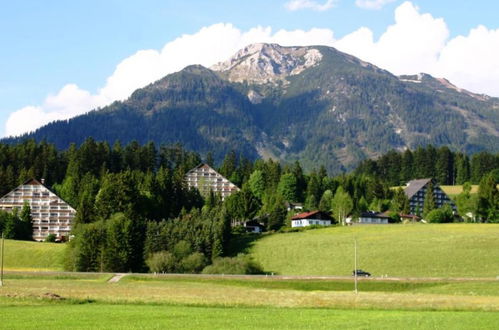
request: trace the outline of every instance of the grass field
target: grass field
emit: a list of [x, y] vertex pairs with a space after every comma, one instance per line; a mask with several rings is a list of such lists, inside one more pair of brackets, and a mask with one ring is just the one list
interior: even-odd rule
[[399, 225], [372, 225], [345, 227], [333, 227], [299, 232], [265, 236], [251, 243], [248, 249], [253, 258], [261, 263], [265, 271], [288, 275], [350, 275], [354, 266], [354, 239], [357, 239], [359, 268], [366, 270], [377, 276], [428, 277], [499, 277], [499, 224], [417, 224]]
[[364, 280], [359, 284], [360, 294], [352, 293], [352, 280], [290, 280], [268, 277], [254, 278], [134, 275], [124, 277], [119, 283], [108, 283], [109, 274], [45, 274], [33, 273], [13, 274], [7, 273], [4, 287], [0, 288], [0, 329], [31, 329], [38, 328], [65, 329], [108, 328], [131, 329], [159, 328], [190, 329], [323, 329], [341, 328], [376, 329], [495, 329], [499, 324], [499, 282], [472, 281], [396, 282]]
[[[460, 194], [463, 190], [462, 185], [441, 185], [440, 187], [447, 195], [452, 196], [456, 196]], [[471, 192], [469, 193], [474, 194], [478, 193], [478, 185], [472, 185]]]
[[64, 252], [64, 245], [62, 244], [9, 240], [5, 240], [5, 255], [4, 266], [6, 270], [28, 270], [37, 271], [60, 270], [63, 268], [62, 264]]
[[344, 310], [310, 309], [260, 308], [208, 307], [135, 305], [107, 305], [95, 304], [73, 305], [52, 304], [41, 306], [14, 306], [2, 307], [2, 319], [0, 327], [7, 329], [157, 329], [326, 329], [496, 329], [499, 322], [499, 313], [483, 312], [447, 312], [431, 311], [423, 312], [401, 311], [366, 311]]

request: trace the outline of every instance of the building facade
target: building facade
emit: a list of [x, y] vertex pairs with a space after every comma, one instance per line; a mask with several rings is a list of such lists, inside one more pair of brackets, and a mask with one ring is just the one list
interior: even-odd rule
[[215, 194], [220, 194], [223, 200], [231, 194], [240, 190], [239, 188], [212, 168], [206, 164], [201, 164], [196, 167], [192, 169], [186, 174], [185, 179], [187, 183], [190, 188], [195, 188], [199, 190], [201, 194], [206, 195], [212, 190]]
[[428, 178], [424, 179], [413, 180], [409, 182], [404, 190], [409, 200], [410, 209], [410, 213], [416, 215], [421, 215], [423, 211], [425, 196], [431, 182], [433, 186], [433, 192], [435, 203], [436, 208], [439, 208], [446, 204], [448, 204], [452, 207], [453, 211], [457, 211], [456, 205], [438, 185], [433, 179]]
[[68, 239], [72, 226], [73, 220], [76, 214], [76, 210], [49, 189], [41, 182], [35, 179], [30, 179], [7, 194], [0, 199], [0, 209], [9, 212], [15, 209], [21, 210], [25, 202], [30, 206], [33, 226], [33, 240], [42, 241], [50, 234], [54, 234], [60, 240]]
[[304, 227], [312, 225], [330, 226], [332, 222], [332, 218], [327, 214], [323, 212], [319, 211], [314, 211], [310, 212], [306, 212], [302, 213], [296, 215], [291, 218], [291, 227]]
[[358, 224], [388, 224], [389, 222], [390, 217], [387, 215], [383, 213], [377, 212], [362, 212], [359, 218]]

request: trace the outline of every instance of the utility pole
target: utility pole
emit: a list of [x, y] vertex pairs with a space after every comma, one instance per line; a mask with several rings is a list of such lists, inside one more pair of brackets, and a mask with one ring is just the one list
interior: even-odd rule
[[3, 274], [4, 256], [4, 234], [2, 231], [1, 240], [1, 251], [0, 255], [1, 259], [0, 264], [0, 287], [4, 286], [3, 285]]
[[358, 292], [357, 277], [357, 241], [358, 240], [354, 239], [354, 284], [355, 288], [354, 291], [356, 295]]

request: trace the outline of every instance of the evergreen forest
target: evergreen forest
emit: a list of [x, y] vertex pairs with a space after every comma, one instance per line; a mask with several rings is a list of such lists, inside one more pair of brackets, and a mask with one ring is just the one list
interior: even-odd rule
[[[365, 211], [390, 212], [393, 222], [400, 221], [399, 213], [408, 213], [408, 201], [400, 186], [412, 179], [432, 177], [441, 185], [463, 184], [463, 192], [454, 198], [460, 214], [471, 212], [478, 214], [474, 221], [499, 222], [499, 154], [482, 152], [471, 155], [455, 152], [446, 147], [437, 148], [430, 146], [402, 152], [391, 151], [376, 159], [363, 161], [355, 171], [337, 176], [329, 176], [324, 165], [305, 173], [299, 161], [283, 164], [270, 159], [253, 161], [233, 151], [228, 152], [218, 164], [210, 151], [202, 156], [179, 145], [155, 145], [152, 141], [142, 145], [135, 141], [122, 146], [118, 141], [112, 145], [89, 138], [79, 146], [73, 144], [65, 150], [59, 150], [52, 144], [30, 140], [17, 144], [0, 144], [0, 193], [3, 195], [30, 178], [45, 179], [45, 184], [77, 210], [73, 231], [74, 238], [68, 243], [65, 265], [68, 270], [81, 271], [138, 272], [174, 272], [197, 273], [201, 272], [222, 273], [238, 272], [257, 273], [262, 270], [244, 255], [228, 258], [228, 249], [232, 241], [244, 230], [230, 225], [256, 219], [264, 225], [267, 231], [290, 231], [290, 214], [285, 203], [301, 203], [304, 210], [319, 210], [330, 213], [337, 223], [343, 223], [346, 215], [356, 216]], [[202, 194], [198, 191], [187, 187], [183, 177], [188, 171], [204, 161], [242, 189], [222, 201], [221, 197], [213, 193]], [[0, 228], [9, 238], [29, 239], [30, 207], [26, 206], [12, 214], [0, 212]], [[423, 214], [436, 222], [456, 221], [445, 209], [426, 209]], [[471, 184], [479, 184], [478, 194], [471, 194]]]

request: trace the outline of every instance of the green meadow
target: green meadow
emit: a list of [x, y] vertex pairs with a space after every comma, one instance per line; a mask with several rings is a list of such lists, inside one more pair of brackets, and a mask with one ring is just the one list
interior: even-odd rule
[[7, 270], [43, 271], [59, 271], [63, 269], [64, 244], [34, 242], [10, 240], [5, 240], [5, 253], [4, 268]]
[[25, 273], [7, 273], [4, 287], [0, 288], [0, 329], [32, 329], [36, 328], [67, 329], [103, 328], [136, 329], [154, 328], [205, 329], [327, 329], [335, 328], [382, 329], [390, 328], [419, 329], [449, 328], [456, 329], [495, 329], [499, 323], [499, 281], [383, 281], [364, 279], [359, 282], [359, 294], [354, 294], [352, 280], [321, 279], [309, 280], [285, 279], [277, 277], [191, 276], [167, 275], [128, 275], [116, 283], [109, 283], [110, 274]]
[[[265, 271], [283, 275], [234, 276], [128, 274], [116, 283], [107, 282], [114, 274], [98, 273], [72, 273], [56, 272], [61, 269], [64, 245], [6, 240], [4, 286], [0, 288], [0, 329], [30, 329], [39, 328], [62, 329], [164, 329], [337, 329], [498, 329], [499, 322], [499, 225], [483, 224], [448, 224], [430, 225], [416, 224], [409, 225], [334, 227], [296, 232], [247, 237], [233, 246], [233, 253], [245, 250], [264, 266]], [[376, 278], [360, 278], [356, 295], [352, 278], [354, 238], [358, 242], [359, 267], [371, 272]], [[286, 275], [338, 275], [344, 278], [323, 277], [295, 278]], [[382, 277], [386, 275], [399, 278]]]
[[298, 232], [264, 236], [248, 244], [246, 248], [256, 261], [260, 262], [266, 271], [284, 275], [350, 275], [354, 267], [354, 240], [357, 240], [358, 254], [358, 267], [371, 273], [375, 276], [402, 277], [494, 277], [499, 276], [499, 224], [398, 224], [394, 225], [371, 225], [344, 227], [332, 227]]

